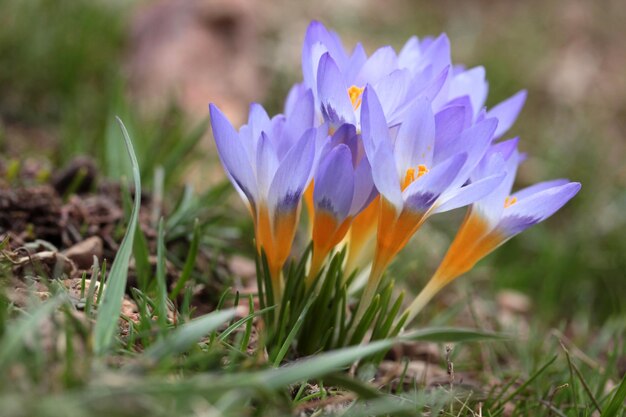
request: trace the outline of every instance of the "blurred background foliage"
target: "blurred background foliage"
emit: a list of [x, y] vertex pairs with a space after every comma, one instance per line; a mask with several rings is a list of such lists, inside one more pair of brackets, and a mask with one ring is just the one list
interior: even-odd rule
[[[250, 99], [262, 102], [273, 111], [280, 111], [287, 89], [299, 79], [299, 50], [308, 20], [318, 19], [341, 34], [348, 48], [361, 39], [370, 53], [377, 45], [390, 44], [399, 49], [409, 36], [449, 33], [454, 63], [485, 66], [490, 84], [489, 106], [525, 88], [530, 92], [526, 106], [510, 134], [522, 136], [521, 149], [530, 155], [519, 174], [518, 187], [559, 176], [583, 182], [582, 192], [556, 217], [509, 242], [443, 294], [463, 299], [468, 294], [491, 294], [508, 287], [529, 295], [536, 315], [549, 323], [578, 317], [597, 322], [626, 312], [626, 127], [626, 3], [620, 0], [588, 1], [479, 1], [473, 2], [396, 0], [385, 2], [348, 0], [303, 3], [281, 0], [267, 2], [178, 0], [151, 2], [132, 2], [93, 0], [0, 0], [0, 149], [4, 159], [46, 156], [54, 166], [63, 166], [75, 155], [86, 154], [96, 159], [104, 173], [114, 178], [126, 172], [122, 143], [113, 131], [113, 114], [122, 115], [134, 138], [145, 180], [149, 185], [155, 166], [166, 166], [166, 187], [192, 181], [201, 188], [222, 178], [205, 124], [206, 105], [211, 100], [226, 108], [231, 118], [242, 121]], [[410, 291], [420, 287], [434, 270], [463, 215], [454, 213], [433, 220], [404, 252], [390, 273], [404, 280]]]

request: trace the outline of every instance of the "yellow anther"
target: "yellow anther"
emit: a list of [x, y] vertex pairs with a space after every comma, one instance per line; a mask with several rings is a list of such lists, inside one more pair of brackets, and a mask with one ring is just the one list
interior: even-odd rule
[[417, 173], [415, 168], [410, 168], [406, 170], [405, 176], [401, 184], [401, 188], [403, 191], [412, 183], [418, 178], [422, 177], [424, 175], [430, 171], [424, 164], [420, 164], [417, 168]]
[[426, 165], [421, 164], [419, 165], [418, 166], [418, 173], [417, 178], [419, 178], [429, 172], [429, 170], [426, 166]]
[[348, 88], [348, 92], [350, 100], [354, 109], [355, 110], [356, 110], [360, 107], [362, 100], [362, 94], [364, 90], [364, 87], [358, 87], [354, 85], [352, 85], [352, 86]]
[[401, 188], [404, 191], [415, 179], [415, 169], [413, 168], [409, 168], [406, 172], [404, 180], [402, 181]]
[[509, 196], [505, 198], [504, 207], [507, 208], [511, 206], [517, 202], [517, 199], [518, 198]]

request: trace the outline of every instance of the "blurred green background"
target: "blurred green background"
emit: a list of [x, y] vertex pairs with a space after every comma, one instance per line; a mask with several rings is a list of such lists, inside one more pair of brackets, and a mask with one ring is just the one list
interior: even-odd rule
[[[261, 101], [274, 111], [280, 111], [284, 95], [293, 82], [299, 81], [299, 50], [308, 20], [316, 18], [340, 33], [347, 47], [362, 39], [369, 53], [384, 43], [400, 48], [409, 36], [449, 33], [454, 63], [485, 66], [490, 85], [489, 106], [524, 88], [529, 92], [527, 104], [510, 135], [521, 135], [521, 149], [530, 155], [519, 174], [518, 186], [564, 176], [583, 183], [582, 192], [558, 215], [509, 242], [447, 291], [492, 294], [507, 287], [529, 295], [536, 315], [549, 322], [582, 317], [598, 322], [626, 312], [626, 111], [626, 3], [620, 0], [588, 1], [387, 1], [322, 1], [312, 5], [285, 0], [262, 2], [230, 1], [186, 1], [132, 2], [93, 0], [0, 0], [0, 149], [3, 160], [46, 157], [52, 167], [65, 165], [74, 155], [88, 154], [98, 161], [102, 170], [113, 178], [124, 171], [119, 162], [123, 155], [111, 142], [112, 115], [120, 114], [131, 127], [146, 174], [158, 164], [166, 165], [169, 185], [190, 181], [202, 187], [220, 177], [208, 135], [202, 136], [207, 103], [213, 100], [225, 108], [232, 118], [241, 120], [251, 100]], [[437, 265], [463, 214], [455, 213], [434, 220], [403, 253], [392, 272], [405, 279], [408, 288], [419, 288]]]

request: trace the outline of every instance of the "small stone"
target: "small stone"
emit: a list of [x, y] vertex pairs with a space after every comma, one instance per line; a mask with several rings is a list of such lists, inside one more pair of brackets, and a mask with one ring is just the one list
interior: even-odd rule
[[511, 290], [505, 290], [500, 292], [497, 296], [497, 301], [498, 305], [501, 309], [509, 311], [513, 313], [522, 314], [528, 313], [531, 307], [531, 302], [528, 296], [519, 292]]
[[93, 257], [100, 259], [103, 257], [103, 243], [101, 238], [97, 236], [92, 236], [78, 243], [64, 251], [64, 254], [75, 263], [78, 268], [85, 270], [90, 268], [93, 264]]
[[240, 256], [235, 255], [231, 257], [229, 262], [229, 266], [232, 273], [235, 275], [245, 279], [255, 277], [256, 273], [256, 266], [253, 260]]

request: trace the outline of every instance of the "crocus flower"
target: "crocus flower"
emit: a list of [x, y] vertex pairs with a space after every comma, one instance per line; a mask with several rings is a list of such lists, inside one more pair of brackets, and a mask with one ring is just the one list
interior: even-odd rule
[[[467, 98], [471, 109], [472, 121], [476, 121], [484, 107], [489, 88], [484, 67], [480, 66], [468, 69], [460, 65], [453, 65], [451, 71], [447, 71], [447, 76], [433, 100], [432, 106], [435, 113], [456, 100]], [[413, 75], [423, 72], [430, 66], [436, 72], [451, 66], [450, 53], [450, 46], [448, 38], [443, 34], [436, 38], [426, 37], [421, 40], [414, 36], [406, 42], [398, 56], [398, 67], [409, 69]], [[526, 98], [526, 91], [522, 90], [511, 97], [495, 106], [486, 113], [487, 118], [495, 117], [499, 121], [498, 126], [494, 134], [494, 138], [499, 138], [512, 126], [523, 106]]]
[[472, 204], [464, 221], [443, 260], [431, 279], [407, 310], [409, 322], [437, 292], [456, 278], [473, 268], [476, 263], [508, 240], [530, 227], [548, 218], [577, 194], [581, 187], [580, 183], [561, 179], [539, 183], [521, 190], [511, 195], [511, 191], [518, 165], [522, 159], [516, 149], [517, 141], [513, 140], [493, 145], [472, 176], [472, 180], [478, 181], [497, 172], [505, 172], [506, 177], [494, 191]]
[[373, 180], [380, 194], [378, 229], [375, 253], [369, 279], [362, 298], [361, 306], [368, 304], [375, 292], [383, 272], [396, 254], [402, 249], [427, 218], [433, 214], [464, 206], [486, 196], [504, 179], [504, 174], [498, 172], [464, 186], [471, 173], [486, 153], [492, 140], [498, 121], [492, 118], [482, 120], [464, 131], [461, 126], [452, 126], [452, 115], [465, 113], [463, 108], [450, 110], [438, 119], [432, 112], [430, 102], [425, 98], [417, 100], [407, 111], [407, 117], [399, 127], [395, 141], [391, 140], [387, 123], [375, 92], [367, 87], [363, 97], [362, 134], [365, 150], [371, 163]]
[[377, 194], [372, 178], [370, 165], [364, 154], [363, 146], [354, 126], [345, 123], [335, 132], [327, 146], [326, 151], [321, 158], [315, 178], [313, 194], [314, 215], [312, 235], [313, 245], [313, 255], [309, 275], [309, 283], [314, 279], [327, 255], [345, 236], [354, 217], [370, 204]]
[[[419, 95], [434, 98], [446, 80], [449, 64], [449, 46], [448, 42], [433, 43], [432, 53], [424, 54], [425, 60], [432, 56], [438, 61], [435, 69], [432, 65], [424, 65], [418, 69], [400, 68], [398, 54], [389, 46], [381, 47], [368, 57], [361, 44], [357, 44], [352, 53], [347, 53], [336, 33], [329, 31], [320, 23], [314, 21], [310, 25], [305, 36], [302, 55], [302, 62], [304, 85], [312, 90], [314, 94], [318, 118], [327, 121], [333, 130], [346, 123], [360, 127], [360, 108], [365, 85], [370, 85], [377, 90], [387, 119], [391, 125], [398, 123], [409, 102]], [[436, 53], [447, 45], [447, 62], [445, 53]]]
[[[359, 42], [349, 54], [336, 33], [327, 29], [320, 22], [312, 21], [307, 30], [302, 51], [303, 86], [312, 90], [318, 119], [327, 121], [334, 130], [343, 123], [350, 123], [360, 127], [360, 108], [365, 85], [369, 84], [377, 93], [387, 121], [391, 127], [401, 122], [410, 103], [418, 96], [427, 97], [431, 100], [433, 110], [438, 111], [456, 100], [467, 98], [471, 106], [472, 122], [476, 120], [483, 109], [488, 90], [484, 67], [479, 66], [467, 70], [461, 66], [452, 66], [449, 40], [444, 33], [435, 38], [427, 37], [421, 40], [414, 36], [409, 39], [398, 54], [389, 46], [380, 47], [369, 58]], [[499, 138], [512, 126], [525, 101], [526, 92], [522, 91], [497, 105], [486, 114], [487, 118], [495, 117], [500, 121], [493, 138]]]
[[316, 157], [316, 148], [327, 139], [325, 134], [312, 127], [312, 112], [307, 116], [302, 109], [312, 108], [312, 93], [304, 91], [293, 105], [294, 116], [286, 118], [280, 115], [270, 119], [261, 105], [251, 104], [248, 123], [236, 131], [221, 111], [214, 105], [210, 104], [210, 114], [214, 136], [219, 156], [229, 178], [246, 203], [254, 222], [257, 250], [265, 253], [270, 270], [275, 298], [279, 301], [282, 289], [281, 269], [289, 254], [299, 218], [301, 198], [304, 190], [310, 182]]
[[[454, 130], [461, 120], [463, 130], [482, 120], [494, 118], [499, 121], [492, 137], [499, 138], [512, 126], [525, 101], [526, 91], [521, 91], [488, 111], [483, 108], [488, 91], [484, 67], [466, 68], [451, 65], [449, 38], [444, 34], [435, 38], [427, 37], [421, 40], [416, 37], [410, 38], [398, 54], [389, 46], [378, 49], [368, 58], [361, 44], [357, 44], [352, 52], [348, 52], [335, 32], [327, 30], [321, 23], [313, 21], [307, 30], [302, 51], [303, 84], [300, 88], [312, 88], [318, 121], [325, 120], [333, 131], [346, 122], [352, 124], [360, 131], [363, 93], [366, 84], [375, 90], [389, 128], [394, 131], [407, 117], [406, 112], [418, 97], [431, 101], [432, 110], [442, 118], [449, 118], [447, 130]], [[377, 204], [372, 204], [353, 220], [349, 233], [349, 246], [346, 270], [348, 274], [368, 263], [377, 226]], [[306, 193], [307, 210], [312, 218], [313, 203], [312, 198], [313, 191], [311, 186]], [[465, 114], [459, 117], [459, 109], [463, 109]]]

